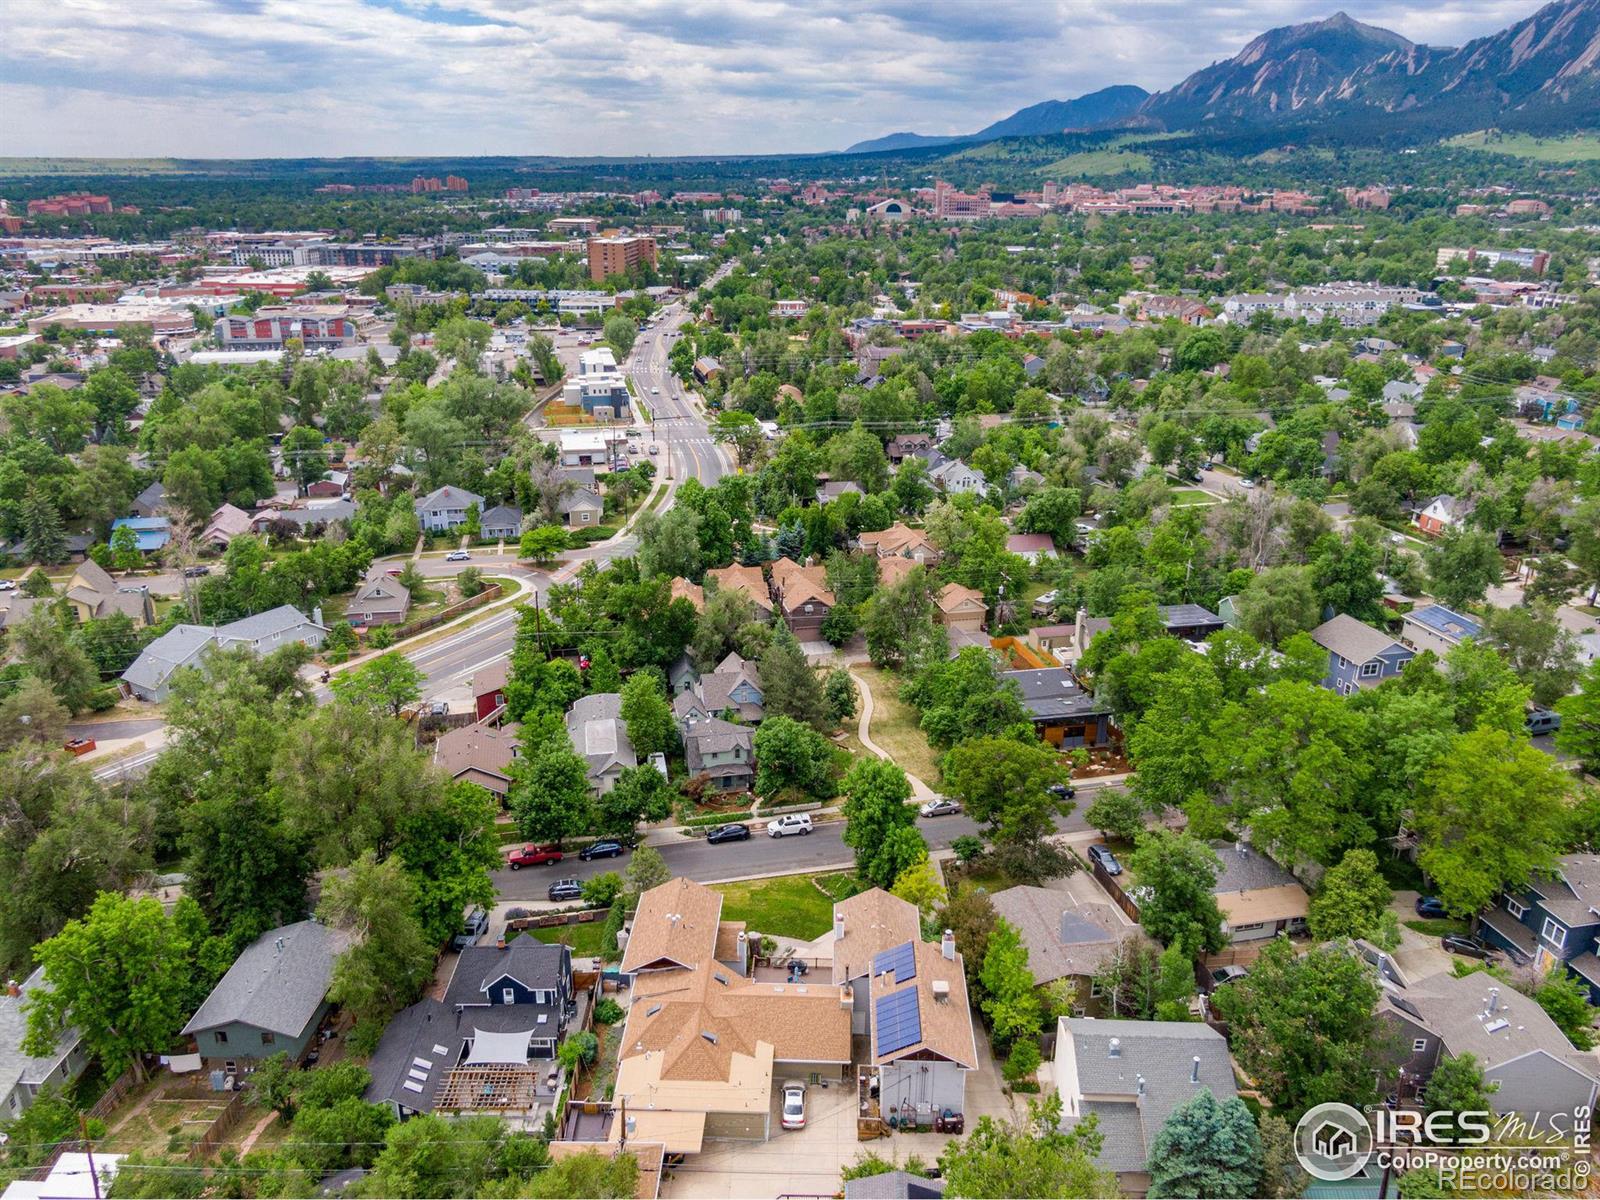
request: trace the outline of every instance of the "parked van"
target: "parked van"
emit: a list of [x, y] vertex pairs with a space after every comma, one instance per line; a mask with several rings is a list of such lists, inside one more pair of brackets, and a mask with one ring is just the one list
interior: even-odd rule
[[1561, 728], [1561, 715], [1551, 710], [1543, 708], [1532, 708], [1525, 719], [1525, 726], [1529, 736], [1537, 736], [1555, 732]]

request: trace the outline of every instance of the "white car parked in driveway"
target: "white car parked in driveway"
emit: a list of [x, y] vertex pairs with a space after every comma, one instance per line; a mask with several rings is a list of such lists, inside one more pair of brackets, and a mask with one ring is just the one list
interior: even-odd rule
[[781, 1127], [786, 1130], [802, 1130], [806, 1124], [805, 1104], [806, 1096], [806, 1086], [803, 1081], [796, 1079], [786, 1080], [782, 1087], [783, 1101]]
[[802, 813], [784, 815], [768, 823], [767, 830], [770, 837], [782, 837], [796, 834], [804, 836], [811, 834], [813, 826], [810, 815]]

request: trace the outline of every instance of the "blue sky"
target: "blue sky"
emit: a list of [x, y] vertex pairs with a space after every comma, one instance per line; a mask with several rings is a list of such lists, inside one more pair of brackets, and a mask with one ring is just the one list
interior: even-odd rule
[[[0, 155], [232, 157], [531, 154], [696, 154], [824, 151], [903, 128], [929, 134], [969, 132], [1028, 104], [1130, 82], [1156, 91], [1237, 50], [1265, 28], [1330, 16], [1339, 4], [1293, 0], [876, 0], [707, 0], [694, 4], [648, 0], [21, 0], [0, 0]], [[1343, 6], [1352, 16], [1433, 45], [1457, 45], [1535, 12], [1537, 0], [1353, 0]]]

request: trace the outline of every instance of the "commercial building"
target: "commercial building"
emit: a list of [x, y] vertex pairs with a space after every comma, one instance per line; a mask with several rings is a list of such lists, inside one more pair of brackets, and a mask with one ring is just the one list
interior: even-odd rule
[[629, 393], [626, 379], [620, 371], [612, 350], [608, 347], [600, 347], [580, 353], [577, 373], [563, 383], [562, 404], [580, 408], [587, 414], [599, 420], [627, 420], [630, 414]]
[[597, 282], [618, 274], [625, 274], [647, 263], [653, 267], [657, 261], [657, 244], [654, 236], [592, 237], [588, 243], [589, 278]]
[[224, 350], [281, 350], [288, 339], [298, 339], [306, 350], [343, 347], [356, 342], [357, 331], [347, 306], [341, 305], [265, 306], [252, 315], [227, 317], [216, 322], [215, 331]]
[[28, 326], [30, 332], [39, 333], [52, 326], [115, 335], [132, 327], [148, 326], [155, 336], [164, 336], [189, 334], [195, 331], [194, 315], [186, 308], [162, 304], [95, 304], [79, 303], [52, 310], [41, 316], [29, 319]]

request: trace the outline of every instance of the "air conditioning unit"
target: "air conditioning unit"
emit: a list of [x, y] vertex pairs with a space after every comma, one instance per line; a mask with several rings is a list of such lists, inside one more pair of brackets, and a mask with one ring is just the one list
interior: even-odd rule
[[950, 995], [950, 985], [947, 980], [938, 979], [931, 981], [931, 990], [935, 999], [940, 1002], [947, 1002]]

